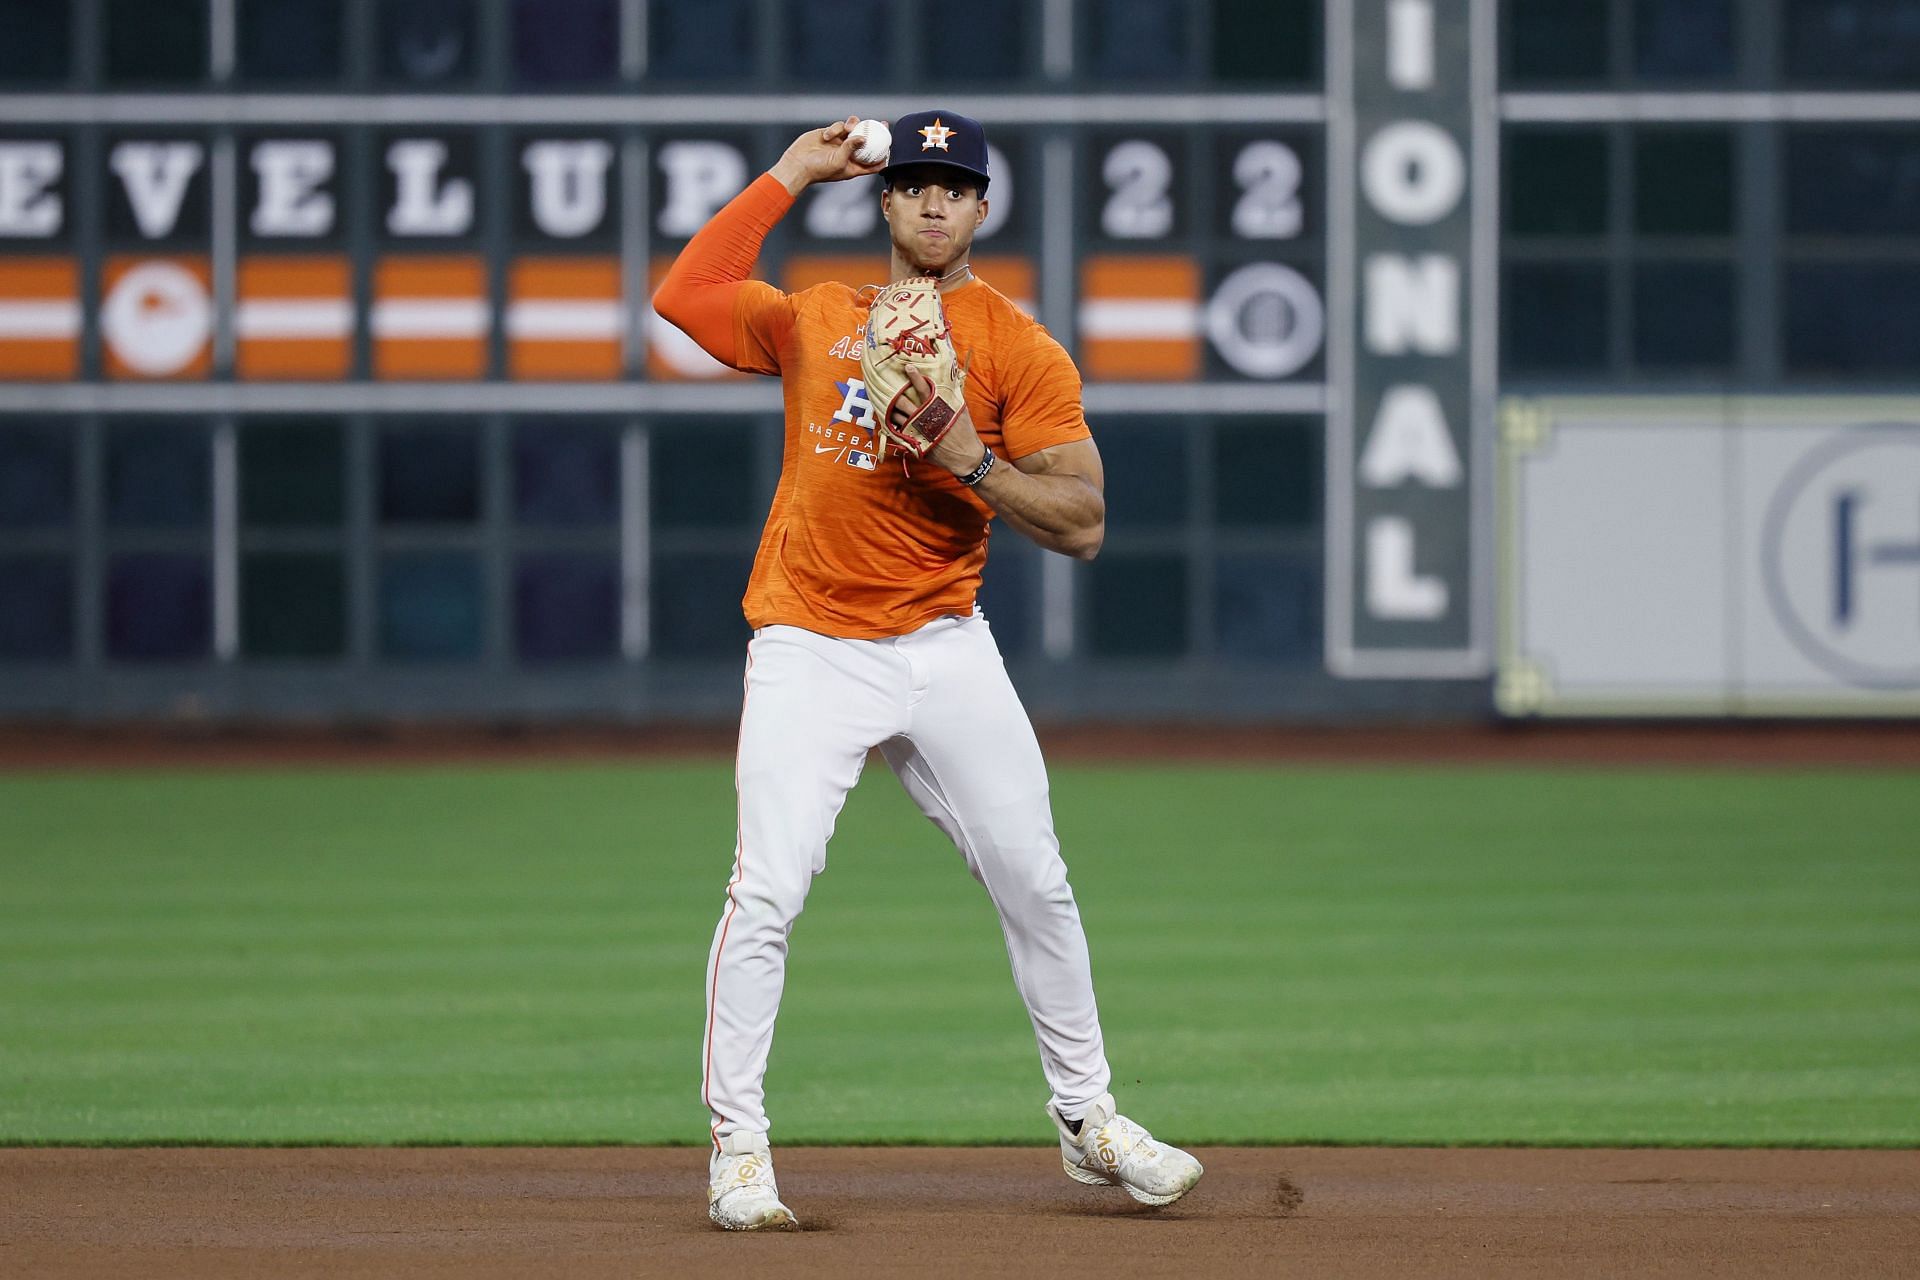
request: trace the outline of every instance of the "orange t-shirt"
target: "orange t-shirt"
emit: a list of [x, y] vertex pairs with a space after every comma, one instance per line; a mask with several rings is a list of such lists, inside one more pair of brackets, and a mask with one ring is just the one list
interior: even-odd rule
[[[828, 283], [791, 294], [743, 277], [767, 230], [793, 202], [782, 185], [765, 175], [722, 210], [682, 253], [655, 299], [659, 311], [725, 364], [744, 371], [782, 376], [786, 424], [783, 468], [742, 604], [753, 628], [782, 623], [841, 638], [868, 639], [905, 634], [938, 617], [971, 612], [986, 558], [991, 509], [942, 467], [892, 451], [875, 464], [875, 414], [865, 398], [859, 362], [868, 303], [846, 284]], [[1080, 377], [1070, 358], [1046, 330], [984, 281], [974, 280], [941, 294], [958, 353], [972, 357], [963, 395], [982, 443], [1007, 461], [1090, 436], [1082, 405]]]

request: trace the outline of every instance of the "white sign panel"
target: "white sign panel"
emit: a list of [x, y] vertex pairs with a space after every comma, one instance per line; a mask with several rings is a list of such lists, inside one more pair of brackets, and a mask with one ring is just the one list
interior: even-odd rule
[[1920, 714], [1920, 401], [1702, 397], [1683, 400], [1584, 398], [1508, 402], [1502, 414], [1500, 707], [1511, 714]]

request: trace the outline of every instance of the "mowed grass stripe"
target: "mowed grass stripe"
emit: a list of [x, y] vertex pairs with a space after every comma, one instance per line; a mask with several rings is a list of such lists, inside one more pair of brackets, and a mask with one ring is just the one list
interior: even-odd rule
[[[1055, 770], [1057, 823], [1090, 933], [1117, 1094], [1160, 1133], [1193, 1142], [1920, 1144], [1920, 784], [1899, 773], [1130, 766]], [[727, 880], [734, 810], [726, 765], [11, 776], [0, 787], [0, 1142], [704, 1142], [697, 1085], [704, 960]], [[1036, 1056], [990, 906], [950, 848], [876, 768], [853, 796], [794, 943], [769, 1087], [776, 1141], [1049, 1142]]]

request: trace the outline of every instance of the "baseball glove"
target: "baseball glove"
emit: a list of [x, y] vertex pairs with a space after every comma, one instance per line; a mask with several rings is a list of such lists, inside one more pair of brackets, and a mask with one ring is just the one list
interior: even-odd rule
[[[883, 458], [888, 442], [916, 458], [925, 458], [964, 408], [962, 386], [967, 372], [957, 358], [939, 294], [939, 279], [932, 277], [912, 277], [880, 288], [872, 301], [864, 335], [862, 374], [869, 402], [877, 416], [876, 450]], [[905, 396], [910, 390], [906, 370], [916, 368], [933, 386], [928, 402], [917, 406]]]

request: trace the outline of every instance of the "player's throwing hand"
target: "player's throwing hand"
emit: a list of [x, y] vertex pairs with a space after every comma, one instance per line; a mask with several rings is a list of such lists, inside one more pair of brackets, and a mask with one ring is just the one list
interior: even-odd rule
[[795, 196], [814, 183], [837, 181], [876, 174], [886, 167], [885, 161], [864, 165], [854, 158], [856, 143], [852, 136], [853, 127], [859, 123], [859, 116], [850, 116], [845, 120], [803, 132], [790, 146], [770, 171]]

